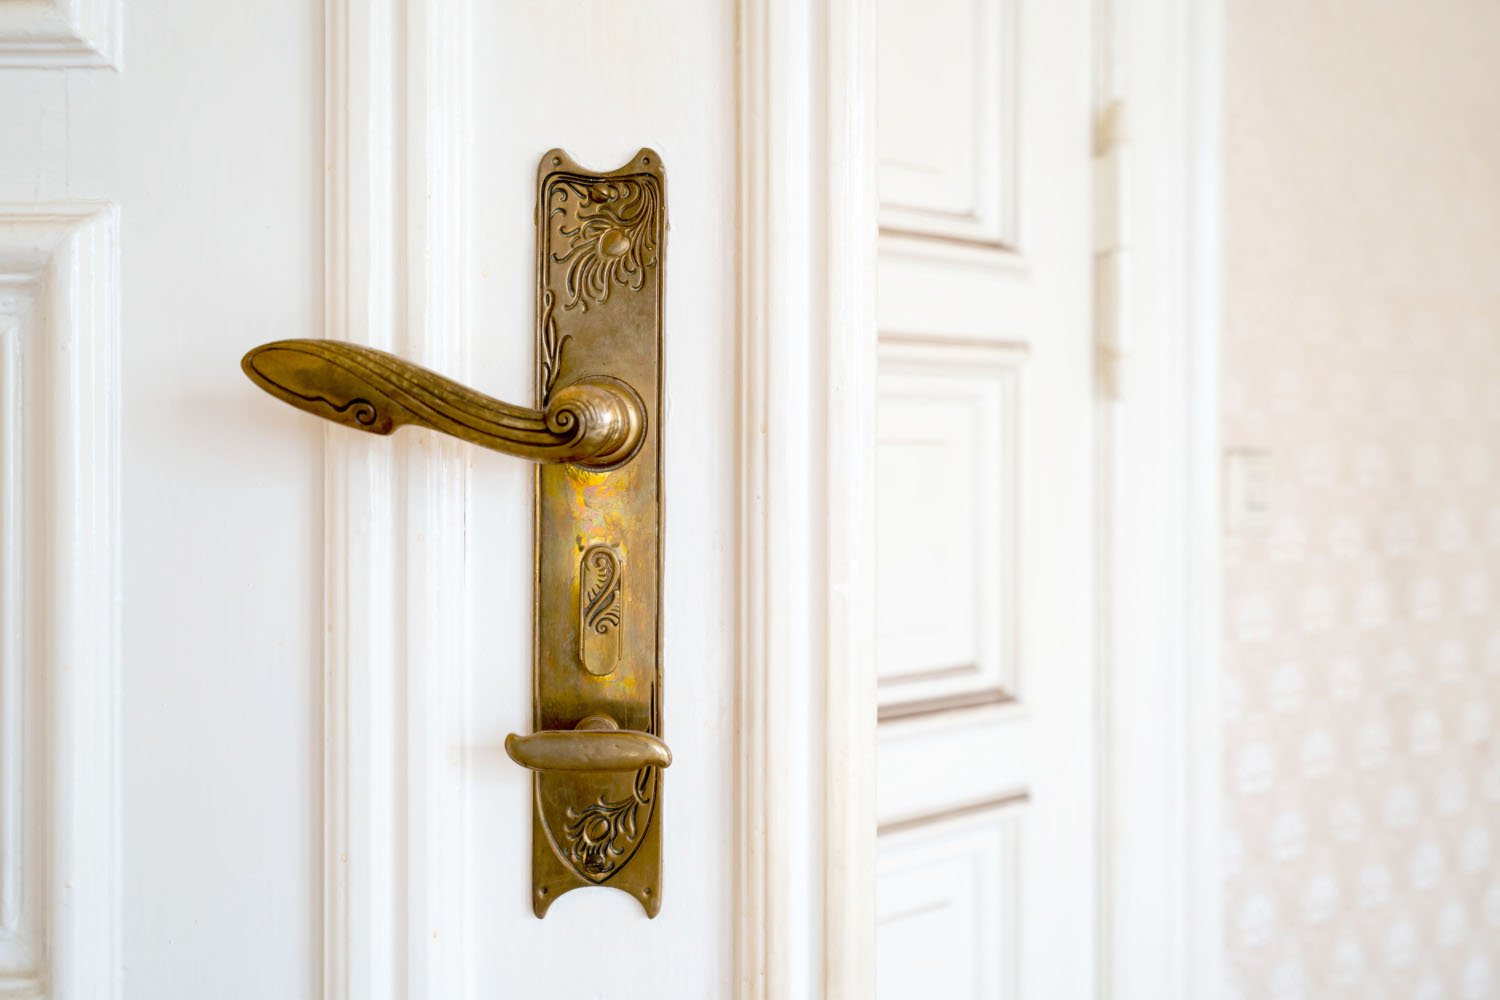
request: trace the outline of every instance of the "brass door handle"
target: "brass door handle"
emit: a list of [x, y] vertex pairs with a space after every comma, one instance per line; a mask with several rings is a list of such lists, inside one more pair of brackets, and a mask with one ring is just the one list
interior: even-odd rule
[[664, 773], [673, 756], [662, 739], [663, 409], [663, 277], [666, 228], [665, 174], [658, 153], [644, 148], [620, 169], [597, 173], [555, 148], [539, 160], [535, 197], [535, 409], [502, 402], [384, 351], [342, 341], [298, 339], [266, 343], [245, 353], [241, 368], [260, 389], [299, 409], [357, 430], [386, 435], [409, 423], [538, 463], [534, 471], [533, 552], [532, 734], [507, 737], [508, 755], [532, 773], [531, 903], [538, 918], [562, 895], [580, 886], [608, 886], [629, 893], [654, 917], [662, 901], [661, 813]]
[[536, 771], [628, 772], [650, 766], [667, 767], [671, 762], [671, 752], [663, 741], [648, 733], [619, 729], [612, 719], [602, 716], [590, 716], [580, 722], [574, 730], [546, 730], [526, 736], [508, 735], [505, 742], [506, 751], [516, 763]]
[[294, 407], [356, 429], [384, 435], [405, 423], [430, 428], [496, 451], [542, 463], [570, 463], [593, 469], [616, 468], [634, 456], [645, 436], [646, 410], [638, 394], [625, 382], [605, 376], [586, 376], [561, 387], [548, 386], [543, 410], [507, 404], [384, 351], [336, 340], [297, 339], [272, 342], [251, 349], [241, 361], [245, 374], [262, 389]]

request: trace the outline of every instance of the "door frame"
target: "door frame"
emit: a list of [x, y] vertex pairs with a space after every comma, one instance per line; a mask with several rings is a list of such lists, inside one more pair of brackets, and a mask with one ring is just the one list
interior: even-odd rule
[[864, 998], [874, 995], [875, 697], [873, 661], [874, 569], [875, 293], [874, 0], [740, 0], [740, 373], [741, 409], [739, 697], [736, 994], [742, 1000], [781, 1000], [788, 997]]
[[1108, 280], [1096, 282], [1096, 327], [1102, 379], [1097, 413], [1099, 754], [1100, 996], [1106, 1000], [1188, 1000], [1217, 996], [1221, 990], [1220, 735], [1220, 448], [1219, 444], [1221, 0], [1096, 0], [1096, 211], [1113, 214], [1102, 242], [1109, 244]]
[[[744, 1000], [791, 996], [873, 996], [874, 928], [873, 435], [875, 353], [874, 0], [741, 0], [741, 291], [742, 395], [740, 739], [737, 995]], [[1095, 0], [1095, 69], [1101, 112], [1119, 102], [1131, 124], [1115, 111], [1118, 283], [1096, 291], [1101, 348], [1120, 387], [1097, 404], [1098, 740], [1099, 997], [1111, 1000], [1184, 1000], [1217, 995], [1221, 983], [1218, 406], [1221, 0]]]
[[[443, 435], [397, 435], [389, 441], [328, 425], [324, 440], [324, 525], [322, 998], [332, 1000], [463, 996], [473, 920], [466, 903], [470, 876], [471, 761], [449, 765], [450, 747], [473, 745], [466, 712], [471, 681], [469, 612], [472, 605], [464, 512], [469, 501], [468, 445]], [[389, 350], [467, 383], [469, 371], [469, 150], [473, 127], [470, 93], [472, 0], [325, 0], [325, 336]]]

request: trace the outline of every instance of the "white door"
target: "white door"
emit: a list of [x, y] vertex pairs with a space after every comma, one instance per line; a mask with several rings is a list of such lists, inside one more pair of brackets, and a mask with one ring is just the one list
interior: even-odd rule
[[[837, 68], [860, 60], [839, 30], [868, 22], [862, 4], [421, 0], [169, 4], [154, 0], [14, 0], [0, 4], [0, 877], [0, 994], [53, 1000], [291, 998], [822, 996], [869, 924], [848, 877], [865, 848], [815, 804], [856, 790], [819, 786], [820, 775], [858, 774], [834, 728], [822, 746], [815, 717], [840, 715], [820, 686], [819, 615], [852, 614], [846, 579], [796, 582], [823, 531], [755, 532], [744, 511], [778, 525], [803, 501], [826, 413], [780, 406], [815, 381], [818, 364], [765, 372], [764, 399], [743, 401], [740, 306], [780, 322], [783, 300], [802, 304], [808, 336], [777, 341], [774, 360], [828, 332], [815, 313], [852, 297], [812, 278], [823, 244], [861, 229], [840, 202], [784, 198], [786, 177], [844, 149], [818, 129], [860, 102]], [[1087, 373], [1086, 4], [948, 1], [881, 5], [880, 624], [843, 620], [844, 633], [877, 634], [882, 682], [879, 895], [881, 995], [1084, 997], [1092, 969]], [[243, 352], [270, 339], [330, 337], [383, 348], [519, 405], [535, 401], [535, 169], [553, 146], [604, 172], [653, 147], [664, 160], [669, 231], [664, 247], [663, 734], [675, 758], [663, 779], [661, 913], [609, 888], [580, 889], [533, 916], [531, 778], [504, 754], [505, 736], [532, 728], [532, 469], [523, 462], [412, 428], [385, 439], [326, 424], [260, 393], [238, 369]], [[774, 461], [776, 496], [758, 496], [740, 406], [770, 410], [769, 441], [809, 432]], [[792, 584], [767, 614], [742, 603], [741, 553], [763, 536], [765, 578]], [[784, 294], [738, 280], [748, 266], [790, 277]], [[767, 706], [737, 704], [738, 685], [766, 679]], [[742, 240], [743, 225], [810, 237]]]
[[884, 0], [879, 5], [878, 122], [880, 224], [877, 492], [878, 735], [877, 988], [878, 996], [1081, 1000], [1095, 991], [1094, 720], [1091, 437], [1090, 6], [1077, 0]]
[[[0, 7], [0, 583], [0, 993], [58, 1000], [250, 998], [717, 997], [732, 993], [736, 521], [736, 7], [732, 2], [517, 3], [423, 0], [172, 4], [146, 0], [25, 0]], [[504, 738], [532, 727], [532, 467], [416, 428], [383, 439], [324, 423], [264, 395], [240, 373], [240, 355], [269, 339], [335, 337], [384, 348], [519, 405], [534, 403], [536, 165], [555, 146], [601, 172], [621, 167], [647, 145], [661, 152], [667, 181], [664, 318], [664, 735], [676, 760], [664, 777], [662, 907], [654, 921], [631, 896], [603, 887], [568, 893], [540, 920], [532, 914], [532, 777], [505, 756]]]

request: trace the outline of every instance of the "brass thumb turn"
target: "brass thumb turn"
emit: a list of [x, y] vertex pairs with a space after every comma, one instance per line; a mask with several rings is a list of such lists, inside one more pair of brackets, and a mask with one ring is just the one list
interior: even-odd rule
[[342, 341], [299, 339], [270, 342], [250, 350], [241, 361], [245, 374], [262, 389], [294, 407], [353, 428], [384, 435], [405, 423], [430, 428], [496, 451], [542, 463], [570, 463], [593, 469], [610, 469], [632, 459], [645, 437], [645, 407], [637, 393], [623, 381], [605, 376], [588, 376], [548, 391], [543, 410], [515, 406], [474, 391], [450, 379], [386, 352]]
[[532, 770], [548, 771], [626, 772], [648, 766], [667, 767], [671, 762], [671, 753], [663, 741], [648, 733], [620, 730], [612, 719], [604, 716], [588, 716], [573, 731], [549, 730], [526, 736], [508, 735], [505, 742], [507, 753], [517, 763]]

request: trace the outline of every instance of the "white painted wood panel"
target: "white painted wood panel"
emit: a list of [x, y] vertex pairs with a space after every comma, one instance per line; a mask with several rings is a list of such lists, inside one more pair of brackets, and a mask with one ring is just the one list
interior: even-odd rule
[[[1013, 884], [986, 870], [972, 873], [971, 900], [1005, 897], [1015, 905], [1014, 990], [1020, 1000], [1086, 1000], [1094, 995], [1096, 906], [1094, 749], [1093, 548], [1091, 288], [1090, 7], [1081, 0], [900, 5], [882, 22], [881, 105], [882, 200], [878, 322], [882, 344], [878, 562], [880, 703], [877, 811], [883, 824], [909, 827], [986, 802], [1026, 800], [1027, 848]], [[902, 975], [936, 996], [1000, 995], [975, 976], [987, 947], [947, 928], [933, 915], [933, 940], [912, 950], [941, 952], [942, 962], [881, 965], [878, 990], [900, 995]], [[1010, 229], [976, 229], [977, 199], [954, 200], [968, 182], [956, 164], [1015, 196]], [[894, 147], [928, 170], [892, 174]], [[947, 889], [928, 887], [938, 897], [959, 899]], [[938, 887], [955, 879], [934, 868]]]
[[120, 989], [119, 828], [120, 567], [118, 434], [120, 321], [117, 211], [108, 204], [0, 204], [0, 917], [0, 994], [71, 1000], [117, 997]]
[[1014, 705], [998, 705], [929, 713], [881, 722], [878, 733], [877, 767], [878, 771], [877, 820], [882, 826], [912, 822], [975, 802], [1016, 798], [1034, 790], [1036, 782], [1036, 756], [1044, 745], [1028, 722], [1026, 710]]
[[41, 414], [28, 413], [22, 387], [39, 385], [39, 355], [42, 351], [39, 297], [40, 282], [35, 274], [11, 272], [0, 278], [0, 983], [10, 990], [39, 989], [45, 942], [44, 871], [42, 862], [46, 833], [40, 767], [45, 750], [38, 688], [42, 676], [38, 661], [40, 639], [32, 622], [41, 620], [40, 544], [42, 533], [34, 522], [46, 499], [39, 476], [27, 472], [38, 465], [43, 442]]
[[[649, 921], [636, 901], [611, 888], [585, 888], [562, 896], [539, 921], [530, 908], [531, 776], [503, 755], [504, 736], [531, 728], [532, 598], [532, 470], [511, 458], [473, 450], [465, 531], [473, 592], [471, 732], [474, 942], [470, 972], [476, 995], [503, 990], [517, 996], [720, 997], [734, 993], [734, 870], [738, 860], [736, 727], [739, 429], [737, 148], [738, 16], [732, 3], [661, 0], [605, 5], [570, 0], [546, 5], [473, 4], [473, 162], [468, 214], [473, 218], [470, 371], [475, 385], [508, 400], [530, 401], [534, 392], [535, 188], [538, 156], [558, 145], [584, 164], [613, 170], [649, 144], [662, 156], [669, 228], [664, 246], [663, 355], [663, 736], [675, 759], [663, 777], [663, 875], [660, 914]], [[818, 757], [803, 755], [798, 766], [818, 770]]]
[[[79, 264], [47, 308], [52, 319], [91, 303], [122, 353], [64, 351], [89, 392], [58, 393], [47, 425], [119, 437], [77, 439], [62, 506], [80, 518], [124, 509], [121, 525], [62, 520], [47, 544], [79, 556], [49, 565], [80, 596], [54, 630], [79, 712], [47, 723], [44, 759], [81, 781], [79, 798], [53, 801], [43, 921], [6, 908], [10, 882], [0, 882], [0, 923], [50, 948], [50, 1000], [322, 997], [379, 1000], [487, 995], [853, 997], [870, 996], [873, 879], [870, 507], [852, 509], [840, 489], [871, 493], [875, 348], [870, 330], [875, 202], [864, 68], [873, 54], [873, 1], [479, 5], [463, 0], [129, 4], [131, 67], [122, 62], [119, 0], [14, 0], [0, 4], [1, 201], [118, 204], [56, 244], [86, 248], [119, 272]], [[564, 144], [586, 162], [611, 167], [646, 143], [666, 155], [671, 213], [667, 310], [667, 737], [673, 748], [664, 915], [650, 923], [630, 900], [604, 891], [577, 892], [539, 923], [527, 907], [529, 780], [498, 752], [501, 739], [529, 722], [530, 472], [525, 466], [415, 432], [380, 441], [330, 429], [255, 392], [236, 366], [244, 349], [274, 337], [338, 336], [391, 348], [512, 400], [530, 397], [534, 169], [539, 151]], [[772, 494], [753, 496], [739, 475], [755, 453], [753, 413], [766, 418]], [[739, 284], [750, 247], [793, 249], [753, 270], [773, 283], [748, 307]], [[754, 168], [736, 154], [771, 103], [783, 127]], [[745, 747], [765, 749], [778, 769], [743, 793]], [[755, 581], [777, 596], [761, 620], [740, 617]], [[754, 22], [767, 30], [752, 71], [739, 29]], [[753, 523], [769, 542], [743, 576]], [[754, 73], [766, 88], [754, 102], [736, 88]], [[740, 411], [741, 390], [759, 383], [766, 397]], [[38, 872], [29, 843], [5, 857]], [[788, 585], [799, 580], [810, 600], [799, 613]], [[795, 655], [751, 666], [751, 650]], [[761, 681], [769, 703], [738, 703]], [[123, 733], [107, 711], [123, 693]], [[123, 636], [111, 605], [124, 590]]]
[[947, 343], [894, 342], [888, 338], [881, 348], [877, 445], [877, 669], [881, 707], [956, 698], [1003, 700], [1017, 697], [1018, 479], [1023, 351]]
[[8, 0], [0, 5], [0, 67], [66, 68], [71, 67], [120, 67], [122, 0]]
[[1021, 345], [1049, 334], [1048, 328], [1035, 324], [1037, 304], [1027, 259], [1016, 253], [960, 243], [931, 241], [889, 232], [881, 233], [878, 267], [878, 324], [883, 337], [896, 336], [907, 339], [957, 339]]
[[877, 998], [893, 1000], [939, 995], [948, 1000], [1012, 1000], [1017, 996], [1019, 949], [1019, 866], [1024, 863], [1021, 833], [1025, 804], [1012, 804], [920, 822], [880, 835], [877, 866]]
[[879, 3], [877, 120], [878, 124], [880, 223], [887, 230], [1013, 246], [1017, 241], [1019, 169], [1016, 140], [1018, 54], [1015, 47], [1017, 0], [883, 0]]
[[[113, 69], [0, 69], [0, 121], [25, 126], [5, 133], [0, 199], [12, 202], [107, 202], [118, 206], [118, 414], [109, 424], [119, 443], [119, 752], [102, 756], [89, 749], [98, 725], [54, 738], [58, 746], [73, 741], [86, 760], [118, 768], [118, 938], [89, 929], [77, 950], [88, 962], [114, 962], [117, 994], [127, 1000], [249, 1000], [320, 995], [321, 636], [322, 429], [250, 386], [237, 364], [247, 347], [277, 337], [318, 337], [322, 331], [322, 4], [271, 0], [253, 5], [110, 3], [128, 22], [128, 54]], [[91, 999], [112, 994], [90, 983], [76, 994]], [[86, 832], [91, 826], [81, 815], [62, 828]]]

